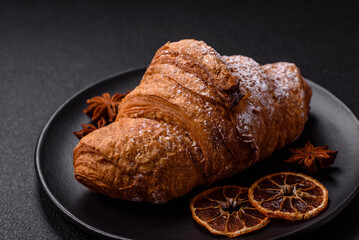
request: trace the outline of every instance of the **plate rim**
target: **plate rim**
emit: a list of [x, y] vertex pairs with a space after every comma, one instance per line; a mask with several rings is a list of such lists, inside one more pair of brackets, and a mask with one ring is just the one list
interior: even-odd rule
[[[78, 91], [61, 104], [46, 122], [40, 133], [36, 144], [34, 158], [36, 174], [40, 183], [40, 184], [46, 193], [47, 197], [51, 200], [52, 204], [56, 206], [65, 217], [72, 223], [89, 234], [94, 235], [98, 237], [125, 240], [131, 240], [131, 239], [112, 234], [92, 226], [77, 218], [62, 205], [51, 192], [42, 173], [40, 155], [45, 136], [53, 119], [58, 115], [58, 113], [64, 109], [68, 103], [72, 101], [80, 95], [96, 85], [109, 81], [120, 76], [140, 71], [145, 71], [148, 65], [144, 65], [132, 68], [112, 74], [97, 81], [85, 87]], [[286, 234], [270, 239], [278, 239], [302, 234], [323, 226], [339, 215], [355, 198], [359, 192], [359, 181], [357, 186], [343, 202], [342, 204], [333, 209], [332, 213], [309, 226], [304, 227], [304, 228], [285, 233]], [[347, 112], [352, 116], [357, 126], [359, 126], [359, 122], [358, 118], [345, 103], [328, 90], [320, 85], [306, 78], [303, 78], [310, 84], [324, 92], [332, 98]]]
[[143, 65], [143, 66], [131, 68], [120, 72], [115, 73], [96, 81], [88, 86], [85, 87], [79, 90], [60, 105], [47, 121], [40, 133], [35, 147], [35, 166], [36, 174], [43, 188], [53, 204], [56, 206], [65, 217], [77, 226], [89, 233], [94, 234], [99, 237], [103, 237], [103, 236], [114, 239], [127, 240], [131, 240], [131, 239], [119, 236], [103, 231], [88, 224], [84, 222], [76, 217], [63, 206], [54, 196], [47, 185], [41, 169], [40, 159], [41, 145], [44, 140], [44, 137], [48, 130], [51, 123], [61, 110], [64, 109], [67, 104], [72, 101], [77, 97], [89, 89], [97, 85], [113, 79], [119, 76], [139, 71], [146, 69], [148, 65]]

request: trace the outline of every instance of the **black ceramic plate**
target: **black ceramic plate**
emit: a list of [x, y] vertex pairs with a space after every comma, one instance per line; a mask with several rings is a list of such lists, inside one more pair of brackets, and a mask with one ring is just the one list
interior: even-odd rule
[[[141, 68], [116, 75], [103, 80], [80, 92], [61, 106], [51, 118], [44, 128], [39, 138], [35, 157], [37, 174], [43, 187], [48, 195], [58, 208], [73, 222], [84, 230], [96, 235], [120, 239], [222, 239], [210, 234], [192, 220], [188, 200], [204, 188], [198, 188], [181, 198], [172, 201], [164, 205], [154, 205], [147, 203], [138, 203], [114, 199], [98, 194], [94, 194], [78, 183], [74, 178], [72, 160], [72, 152], [78, 141], [72, 132], [81, 128], [80, 122], [88, 123], [90, 119], [81, 112], [86, 106], [86, 100], [104, 92], [114, 93], [134, 89], [139, 83], [145, 70]], [[337, 215], [351, 201], [358, 190], [359, 182], [359, 122], [351, 111], [339, 100], [325, 89], [308, 80], [313, 92], [310, 116], [302, 135], [291, 147], [303, 146], [309, 139], [314, 145], [322, 145], [329, 144], [330, 149], [339, 151], [335, 164], [329, 169], [318, 174], [312, 175], [326, 186], [329, 192], [329, 206], [326, 211], [314, 218], [303, 222], [293, 223], [273, 221], [262, 230], [241, 237], [241, 239], [273, 239], [291, 235], [321, 226]], [[277, 152], [269, 159], [229, 179], [217, 183], [214, 185], [233, 184], [244, 186], [249, 186], [253, 181], [266, 174], [282, 171], [302, 171], [293, 166], [282, 162], [289, 157], [288, 150], [284, 149]]]

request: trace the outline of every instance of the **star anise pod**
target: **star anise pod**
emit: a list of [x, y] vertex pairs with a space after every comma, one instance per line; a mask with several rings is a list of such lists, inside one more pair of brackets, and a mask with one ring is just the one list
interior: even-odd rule
[[338, 151], [334, 151], [328, 150], [328, 145], [315, 147], [308, 141], [303, 148], [289, 149], [290, 152], [295, 153], [292, 157], [284, 161], [291, 163], [296, 163], [298, 164], [309, 172], [314, 173], [320, 168], [329, 168], [330, 165], [334, 163]]
[[105, 126], [106, 124], [106, 122], [103, 117], [97, 122], [98, 127], [97, 127], [92, 124], [87, 124], [81, 123], [83, 129], [78, 131], [75, 131], [73, 132], [75, 136], [79, 139], [83, 138], [85, 136], [91, 132], [93, 132], [95, 130]]
[[103, 118], [106, 123], [107, 124], [113, 122], [117, 114], [117, 112], [118, 106], [121, 101], [127, 94], [127, 93], [124, 94], [116, 93], [111, 97], [109, 93], [104, 93], [103, 92], [102, 97], [98, 96], [95, 97], [87, 100], [86, 102], [89, 106], [84, 111], [85, 114], [91, 117], [93, 121], [97, 122], [101, 120]]
[[102, 128], [102, 127], [106, 126], [106, 122], [104, 118], [103, 117], [97, 122], [98, 128]]
[[79, 139], [83, 138], [85, 136], [91, 132], [92, 132], [98, 128], [96, 127], [95, 126], [91, 124], [87, 124], [81, 123], [83, 129], [78, 131], [75, 131], [73, 132], [75, 136]]
[[116, 93], [111, 97], [109, 93], [103, 93], [101, 98], [100, 95], [86, 101], [89, 106], [84, 111], [85, 114], [91, 117], [93, 121], [97, 122], [97, 127], [92, 124], [87, 124], [81, 123], [83, 129], [78, 131], [73, 132], [76, 137], [80, 139], [88, 134], [93, 131], [100, 128], [105, 126], [114, 121], [117, 114], [118, 105], [122, 100], [130, 91], [126, 91], [128, 92], [122, 94]]

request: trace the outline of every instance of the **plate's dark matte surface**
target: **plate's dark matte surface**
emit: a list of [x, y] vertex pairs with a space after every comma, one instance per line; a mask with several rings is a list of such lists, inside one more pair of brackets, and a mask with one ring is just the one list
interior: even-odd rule
[[[140, 81], [144, 72], [143, 68], [116, 75], [104, 80], [82, 91], [63, 105], [52, 117], [46, 125], [39, 139], [35, 155], [36, 168], [40, 181], [48, 195], [58, 208], [76, 224], [83, 229], [96, 235], [122, 239], [220, 239], [221, 237], [211, 235], [200, 227], [192, 220], [189, 208], [189, 199], [204, 188], [198, 188], [181, 198], [164, 205], [154, 205], [146, 203], [136, 203], [114, 199], [90, 192], [73, 178], [72, 151], [78, 142], [72, 132], [79, 129], [82, 122], [86, 123], [91, 120], [81, 112], [86, 106], [86, 99], [107, 92], [122, 92], [133, 89]], [[313, 91], [310, 116], [302, 135], [291, 147], [303, 146], [305, 142], [309, 140], [315, 145], [329, 144], [330, 149], [340, 151], [333, 167], [313, 176], [320, 181], [329, 189], [329, 206], [327, 210], [318, 216], [310, 220], [298, 223], [290, 223], [278, 221], [273, 221], [265, 228], [257, 232], [241, 237], [241, 239], [268, 239], [288, 236], [321, 226], [338, 214], [350, 201], [357, 192], [359, 184], [359, 122], [349, 109], [337, 98], [320, 86], [308, 81]], [[282, 161], [289, 157], [289, 152], [285, 149], [275, 153], [271, 158], [229, 179], [217, 183], [214, 185], [233, 184], [248, 186], [256, 179], [266, 174], [285, 170], [302, 171]]]

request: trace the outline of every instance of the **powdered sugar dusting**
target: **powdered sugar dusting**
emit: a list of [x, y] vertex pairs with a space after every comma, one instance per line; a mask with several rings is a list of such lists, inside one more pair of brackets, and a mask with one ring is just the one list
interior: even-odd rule
[[266, 76], [261, 69], [259, 64], [252, 59], [244, 56], [236, 55], [238, 56], [232, 56], [230, 57], [226, 56], [222, 56], [222, 58], [226, 63], [229, 68], [233, 71], [232, 73], [239, 78], [240, 82], [240, 88], [243, 94], [250, 94], [253, 98], [258, 99], [264, 106], [268, 102], [266, 94], [269, 90], [268, 82], [266, 80]]
[[238, 56], [222, 56], [222, 58], [228, 67], [237, 78], [239, 78], [241, 91], [244, 96], [240, 102], [241, 112], [236, 115], [237, 125], [237, 129], [241, 135], [246, 137], [255, 144], [257, 141], [256, 137], [261, 133], [255, 132], [258, 128], [254, 126], [258, 124], [256, 120], [258, 112], [262, 112], [264, 111], [268, 113], [268, 118], [271, 119], [271, 114], [273, 112], [273, 100], [265, 73], [261, 69], [260, 65], [252, 59], [244, 56], [236, 55]]
[[[299, 72], [295, 65], [291, 63], [283, 62], [273, 64], [269, 64], [262, 66], [263, 70], [274, 74], [270, 74], [273, 86], [274, 94], [276, 101], [282, 102], [287, 101], [291, 97], [289, 89], [300, 89], [301, 81], [301, 77]], [[300, 98], [304, 98], [304, 94], [305, 94], [303, 90], [299, 91]], [[304, 103], [302, 101], [302, 106]]]

